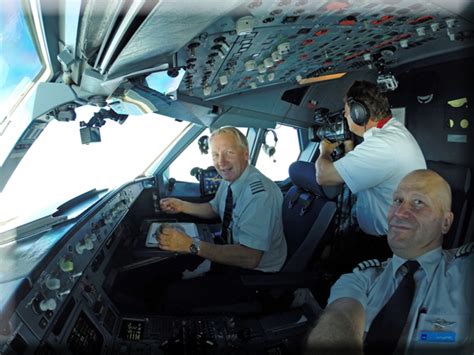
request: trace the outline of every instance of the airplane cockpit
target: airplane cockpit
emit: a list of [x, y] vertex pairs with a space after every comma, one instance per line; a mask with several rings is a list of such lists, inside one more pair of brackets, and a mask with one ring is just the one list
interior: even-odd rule
[[[354, 196], [346, 185], [323, 187], [315, 181], [315, 165], [321, 141], [341, 142], [352, 137], [344, 117], [344, 94], [355, 80], [373, 81], [389, 98], [393, 115], [405, 125], [420, 145], [428, 167], [443, 176], [451, 186], [455, 220], [442, 245], [448, 250], [474, 241], [473, 197], [471, 183], [473, 142], [474, 10], [472, 1], [410, 0], [227, 0], [176, 1], [168, 0], [51, 0], [1, 1], [0, 18], [0, 110], [0, 354], [277, 354], [304, 353], [306, 337], [326, 305], [330, 287], [345, 270], [332, 249], [352, 222]], [[248, 140], [249, 162], [277, 184], [283, 195], [283, 227], [289, 254], [280, 272], [263, 275], [243, 275], [242, 282], [253, 296], [236, 304], [197, 307], [187, 314], [173, 314], [154, 297], [168, 286], [155, 281], [156, 275], [166, 274], [170, 264], [191, 261], [196, 268], [172, 277], [197, 278], [203, 259], [160, 249], [155, 236], [163, 224], [173, 224], [197, 239], [215, 244], [221, 230], [221, 219], [164, 213], [159, 201], [167, 196], [201, 204], [213, 200], [222, 178], [213, 166], [209, 143], [213, 130], [226, 126], [236, 127]], [[334, 161], [344, 154], [343, 144], [333, 154]]]

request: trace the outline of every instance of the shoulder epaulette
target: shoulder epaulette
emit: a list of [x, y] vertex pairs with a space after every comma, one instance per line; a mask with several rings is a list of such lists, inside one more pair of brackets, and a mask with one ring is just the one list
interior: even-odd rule
[[461, 257], [469, 254], [474, 251], [474, 242], [470, 242], [458, 248], [455, 254], [455, 258]]
[[262, 182], [259, 180], [255, 180], [257, 181], [250, 182], [249, 184], [251, 192], [254, 195], [261, 192], [265, 191], [265, 189]]
[[377, 259], [369, 259], [371, 260], [367, 260], [360, 263], [353, 269], [353, 272], [359, 270], [357, 271], [361, 271], [372, 267], [377, 267], [381, 266], [381, 262]]

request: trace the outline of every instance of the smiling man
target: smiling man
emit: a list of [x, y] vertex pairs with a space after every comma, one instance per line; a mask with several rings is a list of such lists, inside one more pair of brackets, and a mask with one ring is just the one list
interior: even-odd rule
[[451, 209], [451, 189], [443, 178], [431, 170], [417, 170], [404, 177], [395, 192], [388, 216], [388, 243], [394, 254], [392, 258], [382, 263], [377, 260], [368, 260], [358, 265], [351, 274], [345, 274], [332, 287], [328, 305], [309, 337], [308, 351], [320, 354], [343, 352], [372, 354], [415, 353], [472, 354], [473, 349], [471, 323], [473, 291], [472, 286], [472, 275], [474, 256], [472, 243], [453, 251], [441, 250], [443, 235], [448, 232], [453, 220]]
[[165, 198], [160, 201], [162, 211], [169, 213], [184, 213], [203, 218], [214, 218], [219, 216], [222, 220], [222, 235], [223, 244], [206, 242], [194, 239], [182, 232], [172, 228], [165, 228], [156, 235], [160, 248], [185, 254], [197, 255], [212, 262], [211, 270], [207, 272], [201, 277], [176, 281], [169, 285], [157, 302], [160, 313], [189, 314], [195, 308], [210, 306], [214, 307], [242, 302], [255, 292], [241, 286], [240, 275], [267, 272], [278, 272], [284, 263], [287, 255], [287, 247], [282, 225], [282, 206], [283, 196], [277, 185], [248, 163], [249, 151], [246, 137], [235, 127], [222, 127], [212, 133], [210, 140], [210, 146], [214, 166], [223, 178], [215, 197], [208, 203], [193, 203], [174, 198]]
[[249, 153], [246, 137], [235, 127], [223, 127], [213, 131], [210, 140], [210, 147], [214, 166], [223, 178], [215, 197], [208, 203], [193, 203], [174, 198], [161, 199], [160, 204], [163, 211], [169, 213], [184, 213], [203, 218], [213, 218], [220, 216], [223, 222], [222, 233], [225, 244], [216, 244], [195, 240], [183, 233], [171, 228], [165, 228], [157, 237], [161, 249], [185, 253], [196, 254], [215, 263], [246, 269], [250, 269], [265, 272], [276, 272], [280, 270], [286, 258], [287, 249], [283, 231], [281, 211], [283, 198], [282, 194], [277, 185], [248, 163]]

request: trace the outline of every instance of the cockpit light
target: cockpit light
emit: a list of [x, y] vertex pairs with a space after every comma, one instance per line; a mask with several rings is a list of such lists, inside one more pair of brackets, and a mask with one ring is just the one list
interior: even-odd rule
[[300, 80], [297, 82], [301, 85], [306, 85], [324, 81], [338, 79], [346, 75], [346, 72], [342, 72], [340, 73], [335, 73], [316, 77], [304, 78]]

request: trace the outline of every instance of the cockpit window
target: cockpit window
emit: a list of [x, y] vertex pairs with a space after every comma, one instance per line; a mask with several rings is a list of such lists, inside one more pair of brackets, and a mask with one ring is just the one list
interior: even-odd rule
[[[109, 120], [101, 129], [101, 142], [87, 145], [81, 144], [80, 129], [80, 121], [87, 121], [99, 107], [84, 106], [76, 109], [77, 117], [74, 122], [61, 122], [54, 120], [50, 122], [22, 160], [0, 196], [0, 231], [3, 223], [10, 220], [9, 227], [12, 220], [20, 216], [39, 217], [38, 213], [44, 216], [53, 213], [59, 205], [67, 200], [92, 189], [114, 188], [143, 174], [148, 165], [163, 151], [188, 127], [189, 123], [177, 121], [171, 118], [155, 114], [136, 116], [129, 116], [123, 124]], [[28, 220], [22, 220], [15, 224], [28, 222]]]
[[[20, 1], [11, 1], [1, 0], [0, 23], [0, 127], [4, 125], [7, 115], [32, 86], [36, 79], [45, 68], [34, 39], [31, 33]], [[0, 135], [3, 130], [4, 128], [0, 130]]]
[[292, 127], [281, 125], [279, 125], [274, 129], [266, 131], [264, 143], [261, 148], [256, 165], [258, 169], [271, 179], [275, 181], [281, 181], [288, 178], [288, 169], [291, 164], [292, 163], [297, 160], [301, 152], [298, 137], [298, 133], [296, 129]]

